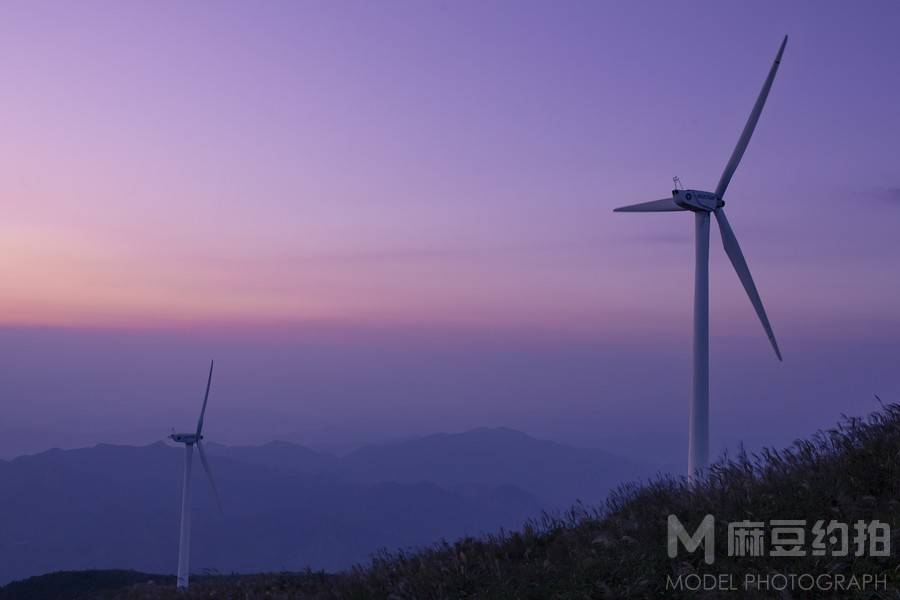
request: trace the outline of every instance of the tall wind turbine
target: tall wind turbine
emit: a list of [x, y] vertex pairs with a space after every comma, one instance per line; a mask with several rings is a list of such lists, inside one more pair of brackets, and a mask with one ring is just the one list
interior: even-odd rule
[[693, 350], [693, 384], [689, 436], [688, 478], [692, 481], [701, 476], [708, 467], [709, 439], [709, 249], [710, 212], [714, 214], [719, 226], [724, 248], [759, 318], [779, 361], [782, 357], [769, 321], [745, 259], [734, 233], [724, 213], [724, 194], [747, 147], [765, 103], [780, 63], [788, 38], [785, 36], [745, 126], [714, 192], [672, 189], [672, 197], [618, 208], [615, 212], [655, 212], [692, 211], [695, 216], [695, 272]]
[[192, 464], [193, 447], [196, 445], [202, 465], [211, 487], [220, 512], [221, 512], [221, 504], [216, 486], [201, 442], [203, 438], [202, 431], [204, 417], [210, 390], [214, 361], [211, 361], [207, 384], [201, 411], [195, 432], [189, 433], [174, 433], [169, 436], [174, 442], [185, 444], [185, 457], [183, 490], [181, 510], [177, 588], [187, 588], [189, 582], [190, 528], [191, 468]]

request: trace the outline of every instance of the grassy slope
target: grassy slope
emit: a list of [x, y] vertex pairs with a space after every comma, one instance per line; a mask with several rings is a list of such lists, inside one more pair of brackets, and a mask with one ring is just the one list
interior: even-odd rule
[[[713, 467], [707, 483], [692, 490], [679, 480], [665, 477], [643, 486], [625, 486], [610, 496], [602, 510], [577, 507], [564, 516], [527, 524], [521, 532], [502, 533], [482, 539], [467, 539], [418, 552], [382, 554], [370, 565], [342, 575], [297, 574], [204, 578], [192, 585], [190, 597], [407, 599], [420, 598], [644, 598], [677, 597], [664, 591], [666, 576], [689, 572], [736, 573], [739, 577], [743, 572], [887, 573], [890, 591], [880, 597], [898, 598], [900, 585], [893, 556], [886, 558], [825, 557], [729, 559], [726, 554], [726, 522], [747, 519], [790, 519], [854, 521], [878, 519], [891, 525], [893, 551], [900, 541], [900, 406], [891, 404], [865, 421], [854, 418], [781, 452], [771, 451], [726, 460]], [[671, 512], [692, 529], [709, 512], [717, 518], [716, 564], [710, 567], [703, 564], [701, 552], [671, 560], [666, 556], [666, 520]], [[117, 598], [180, 598], [169, 585], [141, 584], [118, 590]]]
[[[837, 520], [845, 522], [878, 519], [891, 525], [894, 550], [900, 541], [900, 406], [891, 405], [865, 422], [855, 418], [782, 452], [766, 451], [752, 457], [742, 455], [714, 466], [707, 485], [691, 490], [681, 481], [666, 478], [644, 486], [628, 486], [613, 494], [602, 511], [574, 510], [563, 519], [550, 519], [519, 532], [484, 540], [469, 540], [419, 554], [388, 556], [336, 583], [336, 589], [349, 598], [396, 595], [400, 598], [533, 598], [664, 597], [666, 576], [691, 572], [794, 572], [887, 573], [892, 586], [898, 586], [895, 559], [813, 557], [795, 558], [727, 558], [727, 521], [776, 519]], [[707, 568], [700, 553], [671, 561], [666, 554], [666, 519], [670, 512], [694, 526], [709, 512], [717, 519], [716, 565]]]
[[0, 600], [50, 600], [93, 597], [100, 590], [114, 590], [151, 581], [165, 581], [166, 577], [127, 570], [113, 570], [95, 571], [83, 570], [81, 571], [61, 571], [16, 581], [0, 588]]

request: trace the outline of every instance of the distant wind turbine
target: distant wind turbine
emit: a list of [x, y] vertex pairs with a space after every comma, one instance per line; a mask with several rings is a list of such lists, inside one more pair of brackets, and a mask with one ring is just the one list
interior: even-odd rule
[[714, 192], [676, 189], [672, 191], [672, 197], [618, 208], [615, 212], [651, 212], [692, 211], [695, 216], [695, 269], [693, 351], [693, 385], [689, 435], [688, 479], [692, 481], [703, 474], [708, 467], [709, 443], [709, 249], [710, 213], [714, 214], [718, 223], [724, 248], [759, 318], [779, 361], [782, 357], [771, 326], [741, 249], [724, 212], [724, 194], [749, 142], [762, 111], [780, 63], [788, 38], [785, 36], [751, 113]]
[[214, 361], [211, 361], [207, 384], [201, 411], [198, 421], [196, 431], [192, 433], [174, 433], [169, 436], [174, 442], [185, 444], [185, 460], [183, 489], [180, 526], [179, 553], [177, 584], [177, 588], [187, 588], [189, 583], [190, 535], [190, 518], [191, 474], [193, 448], [196, 444], [201, 462], [211, 487], [220, 513], [222, 509], [218, 492], [201, 442], [203, 438], [202, 431], [204, 417], [210, 390]]

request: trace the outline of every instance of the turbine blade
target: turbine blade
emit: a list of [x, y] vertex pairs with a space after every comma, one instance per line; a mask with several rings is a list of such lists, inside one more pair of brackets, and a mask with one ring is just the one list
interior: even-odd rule
[[202, 465], [208, 479], [220, 513], [224, 514], [223, 511], [218, 491], [208, 462], [202, 445], [199, 440], [196, 444]]
[[212, 360], [211, 362], [206, 389], [200, 416], [198, 420], [196, 434], [199, 440], [199, 438], [202, 430], [203, 422], [209, 394], [214, 363]]
[[721, 198], [724, 194], [737, 167], [746, 149], [762, 111], [780, 63], [788, 38], [785, 36], [776, 57], [738, 141], [718, 183], [715, 193]]
[[680, 211], [687, 210], [676, 204], [673, 198], [665, 198], [658, 200], [625, 206], [614, 209], [614, 212], [663, 212]]
[[782, 362], [782, 357], [764, 307], [751, 275], [750, 271], [735, 235], [725, 215], [724, 210], [720, 208], [714, 212], [718, 223], [724, 248], [760, 320], [778, 359]]

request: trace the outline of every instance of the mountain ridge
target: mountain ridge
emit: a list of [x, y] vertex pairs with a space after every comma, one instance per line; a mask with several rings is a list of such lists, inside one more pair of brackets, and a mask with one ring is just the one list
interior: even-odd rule
[[[391, 444], [371, 450], [358, 450], [353, 458], [336, 457], [281, 440], [256, 446], [228, 446], [205, 442], [226, 515], [218, 518], [206, 482], [195, 468], [193, 508], [195, 567], [238, 571], [292, 568], [340, 569], [366, 560], [380, 548], [414, 547], [502, 528], [516, 528], [548, 507], [547, 501], [533, 492], [543, 481], [520, 477], [526, 466], [546, 465], [537, 471], [551, 483], [559, 479], [552, 462], [582, 453], [565, 448], [564, 454], [537, 459], [535, 454], [557, 447], [512, 430], [482, 428], [471, 435], [465, 432]], [[184, 451], [161, 441], [141, 446], [106, 444], [68, 450], [53, 449], [0, 462], [0, 527], [7, 533], [0, 541], [0, 582], [60, 569], [111, 567], [163, 573], [174, 568]], [[237, 552], [239, 534], [254, 541], [243, 553]], [[600, 470], [604, 464], [587, 462], [580, 467]], [[416, 460], [403, 457], [412, 452], [419, 454]], [[487, 463], [480, 471], [475, 462]], [[560, 468], [563, 477], [573, 474]], [[505, 469], [517, 477], [504, 476]]]

